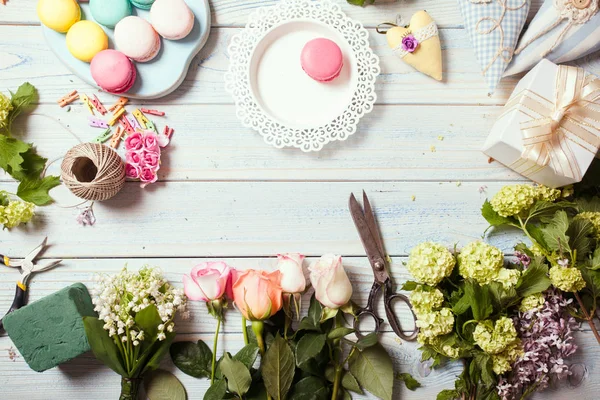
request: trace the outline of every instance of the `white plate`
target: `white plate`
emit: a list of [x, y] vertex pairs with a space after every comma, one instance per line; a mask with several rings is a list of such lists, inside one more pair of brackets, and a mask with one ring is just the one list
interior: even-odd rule
[[[276, 147], [296, 147], [306, 151], [317, 151], [331, 141], [344, 140], [356, 131], [358, 122], [363, 115], [371, 111], [376, 100], [375, 81], [380, 71], [378, 58], [370, 48], [367, 31], [360, 23], [350, 19], [341, 11], [339, 6], [328, 0], [317, 1], [303, 0], [282, 0], [274, 6], [259, 9], [251, 14], [244, 30], [232, 37], [228, 50], [230, 62], [228, 71], [225, 75], [226, 89], [233, 95], [236, 106], [236, 112], [244, 125], [253, 128], [261, 134], [266, 142]], [[308, 41], [318, 37], [329, 38], [338, 44], [342, 51], [344, 64], [340, 75], [332, 81], [324, 83], [313, 80], [301, 69], [300, 56], [303, 47]]]
[[[342, 113], [352, 99], [357, 82], [357, 68], [355, 56], [350, 46], [338, 32], [322, 22], [310, 20], [299, 20], [287, 22], [275, 27], [258, 43], [251, 60], [249, 73], [252, 92], [257, 102], [267, 114], [279, 122], [288, 126], [301, 129], [318, 127], [326, 124]], [[330, 82], [318, 82], [308, 76], [301, 67], [300, 60], [301, 51], [307, 42], [318, 37], [328, 38], [340, 46], [343, 56], [343, 65], [340, 75]]]
[[[189, 7], [195, 15], [194, 27], [188, 36], [178, 41], [173, 41], [162, 38], [161, 49], [156, 58], [149, 62], [144, 63], [134, 62], [137, 72], [137, 77], [134, 85], [124, 96], [139, 99], [152, 99], [162, 97], [174, 91], [183, 81], [193, 58], [199, 52], [206, 42], [210, 31], [211, 19], [208, 0], [185, 0]], [[44, 35], [49, 46], [61, 61], [76, 75], [92, 86], [98, 87], [91, 75], [89, 64], [77, 59], [70, 54], [66, 45], [66, 34], [56, 32], [42, 25]], [[82, 19], [93, 20], [88, 3], [79, 3], [82, 11]], [[109, 48], [115, 49], [113, 37], [114, 30], [100, 25], [107, 34], [109, 41]], [[149, 20], [149, 11], [133, 8], [133, 14]]]

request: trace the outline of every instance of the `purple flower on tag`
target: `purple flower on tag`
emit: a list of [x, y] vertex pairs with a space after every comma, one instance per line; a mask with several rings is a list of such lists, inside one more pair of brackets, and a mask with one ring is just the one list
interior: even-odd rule
[[403, 50], [411, 53], [415, 51], [419, 44], [418, 40], [411, 34], [409, 34], [402, 39], [402, 48]]

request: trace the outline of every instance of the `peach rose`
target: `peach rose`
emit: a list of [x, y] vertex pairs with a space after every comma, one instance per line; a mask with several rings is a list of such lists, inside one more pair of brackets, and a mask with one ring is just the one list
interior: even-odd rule
[[309, 267], [310, 275], [310, 280], [315, 290], [315, 298], [324, 306], [332, 309], [336, 309], [347, 304], [351, 297], [352, 293], [352, 286], [342, 264], [342, 257], [337, 255], [330, 254], [326, 254], [316, 261]]
[[261, 321], [269, 318], [276, 313], [282, 308], [282, 300], [281, 275], [280, 271], [275, 271], [270, 273], [260, 270], [254, 270], [250, 269], [242, 272], [238, 271], [237, 278], [233, 285], [233, 297], [235, 305], [245, 318], [252, 321]]

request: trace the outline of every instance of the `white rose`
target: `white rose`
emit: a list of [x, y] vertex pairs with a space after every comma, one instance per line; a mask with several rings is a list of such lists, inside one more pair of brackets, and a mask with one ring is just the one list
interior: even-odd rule
[[336, 309], [348, 303], [352, 294], [352, 285], [344, 269], [341, 256], [330, 254], [326, 254], [316, 261], [309, 267], [310, 275], [310, 280], [315, 290], [315, 298], [324, 306], [332, 309]]
[[278, 262], [277, 267], [281, 273], [281, 287], [284, 293], [300, 293], [304, 291], [306, 287], [306, 279], [305, 279], [302, 266], [305, 256], [298, 253], [287, 253], [278, 255]]

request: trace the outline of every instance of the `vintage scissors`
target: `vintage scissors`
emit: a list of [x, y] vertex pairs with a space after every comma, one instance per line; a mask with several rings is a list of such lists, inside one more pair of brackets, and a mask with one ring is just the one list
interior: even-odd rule
[[374, 320], [376, 333], [382, 332], [381, 325], [384, 321], [377, 313], [374, 303], [379, 292], [383, 289], [383, 302], [388, 322], [396, 335], [405, 340], [410, 341], [416, 339], [418, 332], [417, 327], [409, 334], [400, 327], [400, 323], [392, 306], [393, 301], [401, 300], [410, 308], [414, 322], [416, 317], [407, 296], [394, 293], [392, 281], [386, 267], [387, 263], [382, 241], [376, 220], [366, 193], [363, 190], [364, 213], [353, 193], [349, 200], [349, 208], [374, 274], [374, 282], [368, 298], [367, 306], [358, 310], [354, 323], [355, 334], [360, 338], [367, 334], [360, 331], [361, 318], [368, 317]]
[[[17, 268], [21, 268], [21, 275], [17, 283], [15, 295], [13, 302], [7, 314], [8, 314], [20, 308], [26, 304], [26, 299], [27, 283], [32, 274], [48, 270], [54, 267], [62, 261], [62, 260], [53, 261], [42, 267], [37, 265], [34, 260], [44, 248], [46, 245], [47, 237], [23, 259], [19, 261], [15, 261], [4, 255], [0, 254], [0, 263], [8, 267]], [[0, 318], [0, 330], [4, 329], [3, 328], [2, 320]]]

